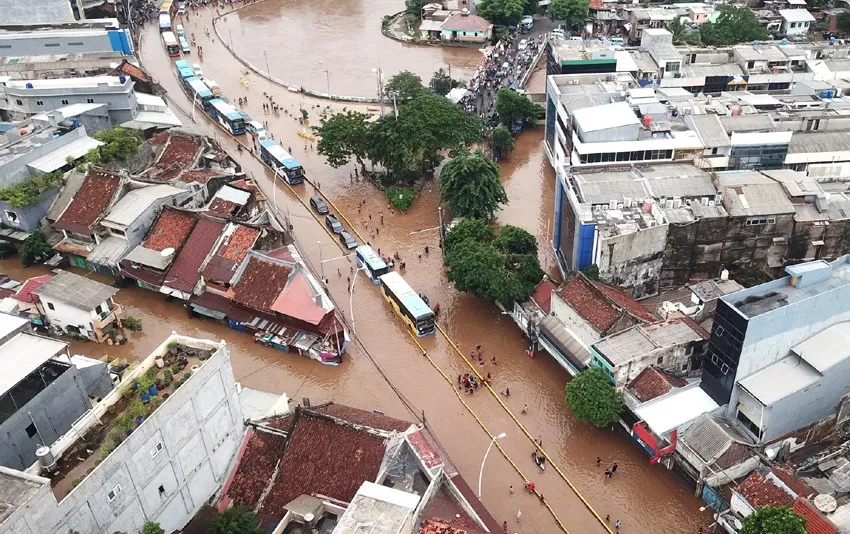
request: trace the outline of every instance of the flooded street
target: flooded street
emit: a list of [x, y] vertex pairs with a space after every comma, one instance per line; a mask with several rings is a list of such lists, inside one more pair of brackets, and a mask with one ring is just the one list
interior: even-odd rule
[[438, 68], [451, 69], [452, 77], [468, 80], [484, 55], [475, 48], [440, 47], [402, 43], [385, 37], [381, 32], [382, 17], [404, 10], [404, 0], [350, 0], [343, 2], [332, 0], [265, 0], [248, 6], [224, 17], [219, 23], [221, 36], [232, 41], [233, 48], [252, 64], [289, 84], [303, 86], [315, 91], [332, 94], [349, 96], [376, 97], [377, 83], [373, 68], [382, 68], [387, 79], [401, 70], [416, 72], [426, 84]]
[[[188, 32], [195, 32], [205, 50], [204, 70], [232, 100], [247, 93], [250, 103], [245, 109], [259, 120], [268, 120], [275, 138], [302, 162], [309, 176], [352, 222], [356, 230], [387, 256], [397, 251], [409, 266], [404, 276], [414, 288], [442, 306], [440, 324], [465, 354], [481, 343], [488, 358], [496, 356], [497, 364], [488, 363], [480, 370], [492, 373], [494, 389], [511, 388], [508, 408], [517, 415], [525, 403], [529, 413], [517, 416], [600, 515], [622, 520], [621, 532], [695, 532], [699, 525], [708, 525], [710, 517], [699, 512], [700, 502], [671, 474], [659, 466], [649, 466], [649, 458], [623, 433], [597, 429], [574, 421], [563, 403], [567, 374], [547, 356], [529, 359], [525, 352], [527, 344], [518, 328], [492, 304], [458, 292], [444, 278], [438, 244], [438, 184], [429, 182], [407, 214], [388, 214], [385, 197], [368, 183], [350, 184], [350, 168], [333, 169], [297, 135], [298, 122], [286, 115], [264, 116], [260, 104], [264, 91], [291, 113], [304, 106], [314, 121], [327, 103], [289, 92], [251, 74], [248, 91], [239, 82], [241, 67], [216, 39], [216, 44], [203, 37], [203, 27], [212, 27], [208, 10], [182, 20]], [[423, 412], [428, 423], [470, 485], [475, 486], [482, 457], [490, 439], [455, 394], [454, 378], [470, 368], [441, 334], [419, 340], [449, 382], [427, 360], [366, 277], [357, 278], [350, 310], [346, 280], [351, 263], [335, 240], [294, 195], [278, 182], [276, 196], [279, 212], [290, 216], [298, 246], [312, 267], [328, 276], [330, 292], [364, 345], [353, 343], [341, 367], [326, 367], [317, 362], [253, 344], [251, 337], [210, 321], [190, 319], [181, 303], [138, 288], [122, 289], [115, 298], [144, 323], [145, 329], [122, 348], [75, 343], [75, 352], [142, 359], [169, 331], [228, 340], [236, 379], [248, 387], [287, 394], [297, 402], [308, 396], [313, 403], [331, 400], [408, 419]], [[545, 159], [541, 127], [521, 135], [515, 152], [501, 162], [503, 179], [510, 204], [497, 214], [499, 223], [519, 225], [538, 237], [543, 267], [554, 266], [546, 233], [551, 233], [554, 175]], [[527, 478], [534, 481], [566, 528], [577, 534], [606, 531], [552, 468], [540, 473], [529, 456], [534, 446], [492, 394], [481, 390], [463, 399], [493, 435], [504, 431], [508, 436], [499, 442]], [[279, 37], [279, 51], [288, 40], [313, 51], [326, 47], [367, 54], [351, 45], [349, 39], [365, 39], [386, 51], [403, 45], [380, 36], [379, 17], [396, 9], [383, 0], [356, 2], [353, 14], [345, 4], [286, 2], [287, 6], [309, 11], [316, 21], [375, 11], [378, 18], [322, 38], [287, 33], [288, 18], [275, 21], [284, 3], [270, 0], [241, 11], [258, 10], [266, 15], [260, 22]], [[560, 529], [543, 504], [521, 490], [523, 480], [504, 457], [493, 451], [485, 466], [482, 499], [498, 521], [508, 520], [511, 533], [554, 533]], [[168, 92], [168, 98], [186, 113], [192, 108], [173, 75], [173, 65], [162, 49], [156, 26], [145, 28], [140, 52], [144, 66]], [[246, 153], [237, 155], [234, 141], [215, 127], [200, 111], [196, 123], [182, 117], [187, 126], [216, 137], [272, 197], [271, 172]], [[20, 280], [41, 273], [37, 267], [22, 273], [16, 258], [0, 262], [5, 272]], [[597, 454], [608, 465], [618, 462], [617, 476], [607, 482], [595, 462]], [[253, 35], [239, 46], [259, 51], [262, 40]], [[297, 189], [303, 199], [314, 192], [308, 183]], [[304, 64], [319, 60], [304, 51]], [[331, 103], [334, 111], [356, 106]], [[296, 63], [287, 63], [287, 69], [297, 75]], [[357, 206], [365, 198], [366, 206], [358, 215]], [[386, 225], [376, 224], [383, 210]], [[417, 257], [427, 244], [431, 253]], [[364, 227], [371, 213], [375, 224]], [[368, 236], [377, 226], [381, 234]], [[430, 72], [433, 67], [413, 64]], [[514, 518], [522, 510], [522, 523]]]

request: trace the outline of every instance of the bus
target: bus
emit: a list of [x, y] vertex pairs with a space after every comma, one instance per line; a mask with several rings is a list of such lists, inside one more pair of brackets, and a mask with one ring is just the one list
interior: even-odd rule
[[210, 101], [214, 98], [212, 93], [198, 77], [192, 77], [185, 79], [190, 95], [193, 99], [193, 105], [195, 97], [201, 102], [204, 110], [207, 111], [210, 109]]
[[166, 14], [171, 18], [176, 12], [178, 7], [176, 2], [172, 0], [164, 0], [160, 7], [159, 14]]
[[389, 272], [389, 268], [382, 258], [368, 245], [359, 245], [355, 251], [355, 257], [358, 268], [362, 268], [375, 285], [380, 284], [380, 277]]
[[398, 272], [392, 271], [380, 277], [382, 292], [386, 300], [391, 303], [395, 311], [405, 322], [418, 338], [435, 332], [435, 316], [433, 312], [418, 294], [409, 286]]
[[204, 83], [211, 91], [216, 98], [221, 98], [221, 90], [217, 83], [213, 80], [208, 78], [200, 78]]
[[262, 159], [269, 165], [274, 168], [279, 175], [283, 176], [290, 185], [295, 185], [303, 183], [305, 173], [303, 168], [300, 163], [285, 150], [273, 140], [267, 139], [260, 142], [260, 154]]
[[243, 116], [233, 105], [219, 98], [215, 98], [210, 101], [210, 115], [222, 125], [233, 135], [240, 135], [245, 134], [245, 121]]
[[170, 31], [171, 29], [171, 16], [166, 13], [160, 13], [159, 18], [159, 26], [161, 32]]
[[166, 31], [162, 33], [162, 38], [166, 48], [168, 55], [172, 57], [181, 57], [181, 51], [179, 45], [175, 36], [172, 31]]

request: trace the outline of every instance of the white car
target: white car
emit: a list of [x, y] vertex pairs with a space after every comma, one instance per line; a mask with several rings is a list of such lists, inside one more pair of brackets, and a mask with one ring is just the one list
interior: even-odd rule
[[518, 44], [517, 50], [519, 51], [523, 51], [527, 49], [528, 45], [528, 40], [526, 39], [522, 39]]
[[194, 71], [195, 75], [199, 77], [203, 76], [203, 72], [201, 67], [200, 64], [196, 63], [192, 65], [192, 70]]
[[528, 26], [529, 28], [533, 26], [534, 22], [533, 16], [529, 15], [524, 15], [521, 20], [521, 24], [524, 25]]

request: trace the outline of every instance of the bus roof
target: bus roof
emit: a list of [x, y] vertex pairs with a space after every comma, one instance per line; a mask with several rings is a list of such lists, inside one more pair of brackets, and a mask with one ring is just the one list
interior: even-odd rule
[[401, 301], [412, 315], [417, 319], [433, 315], [433, 311], [428, 307], [422, 299], [407, 283], [399, 273], [395, 271], [391, 271], [381, 276], [380, 279], [383, 285]]
[[187, 82], [192, 89], [197, 92], [198, 96], [202, 98], [213, 97], [212, 93], [208, 87], [197, 77], [186, 78]]
[[190, 63], [186, 60], [178, 60], [174, 62], [176, 67], [178, 70], [182, 68], [190, 68]]
[[301, 164], [284, 149], [273, 140], [268, 139], [260, 142], [261, 146], [265, 148], [268, 153], [287, 169], [291, 170], [294, 169], [301, 168]]
[[215, 98], [217, 99], [210, 100], [210, 104], [220, 113], [226, 116], [230, 120], [239, 120], [243, 118], [240, 112], [231, 104], [220, 98]]
[[383, 259], [368, 245], [361, 245], [356, 248], [355, 252], [369, 264], [370, 268], [377, 270], [386, 268], [387, 266]]
[[196, 76], [195, 75], [195, 74], [191, 67], [182, 67], [178, 69], [180, 76], [184, 79], [188, 79]]
[[177, 40], [173, 32], [169, 31], [167, 31], [162, 33], [162, 35], [164, 42], [168, 45], [178, 45]]

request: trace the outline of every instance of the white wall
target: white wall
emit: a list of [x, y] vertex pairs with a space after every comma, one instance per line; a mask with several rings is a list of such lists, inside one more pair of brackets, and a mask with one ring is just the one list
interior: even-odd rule
[[601, 339], [600, 335], [591, 325], [563, 300], [557, 292], [553, 292], [551, 303], [551, 312], [578, 338], [586, 345], [589, 346]]
[[[61, 302], [47, 298], [41, 297], [42, 304], [46, 315], [50, 324], [58, 327], [65, 331], [67, 326], [75, 326], [80, 328], [81, 334], [93, 339], [95, 338], [92, 322], [95, 318], [94, 310], [84, 311]], [[103, 302], [100, 306], [106, 306], [107, 302]], [[50, 309], [49, 303], [55, 309]]]
[[[168, 399], [85, 479], [58, 504], [52, 493], [38, 496], [38, 501], [19, 511], [10, 523], [14, 533], [64, 533], [72, 529], [88, 534], [110, 534], [116, 531], [134, 533], [148, 520], [158, 522], [166, 532], [182, 528], [223, 484], [237, 452], [245, 430], [227, 347], [222, 344], [220, 349], [178, 390]], [[122, 487], [120, 493], [111, 503], [106, 495], [118, 484]], [[162, 450], [154, 457], [150, 454], [158, 442], [162, 444]]]

